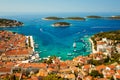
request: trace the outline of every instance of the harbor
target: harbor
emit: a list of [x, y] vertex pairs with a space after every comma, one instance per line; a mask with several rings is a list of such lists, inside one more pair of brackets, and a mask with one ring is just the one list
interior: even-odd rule
[[35, 43], [33, 39], [33, 36], [26, 36], [27, 39], [26, 42], [28, 45], [28, 46], [32, 47], [33, 53], [28, 56], [30, 57], [26, 60], [21, 62], [23, 63], [36, 62], [37, 62], [42, 59], [40, 58], [39, 53], [38, 51], [35, 51]]

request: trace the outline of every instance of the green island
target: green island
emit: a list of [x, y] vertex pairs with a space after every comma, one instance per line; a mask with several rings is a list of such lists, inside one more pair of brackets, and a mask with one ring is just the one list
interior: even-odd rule
[[57, 22], [51, 25], [54, 27], [69, 27], [71, 24], [67, 22]]
[[92, 16], [86, 16], [86, 18], [97, 19], [104, 18], [100, 16], [90, 15]]
[[71, 20], [80, 20], [84, 21], [85, 19], [86, 18], [78, 17], [68, 17], [64, 19]]
[[120, 20], [120, 15], [116, 16], [107, 17], [107, 19], [114, 20]]
[[24, 23], [14, 20], [8, 19], [4, 19], [0, 18], [0, 27], [11, 27], [22, 26], [23, 24]]
[[54, 17], [48, 17], [42, 19], [44, 20], [61, 20], [65, 18], [56, 17], [52, 16]]

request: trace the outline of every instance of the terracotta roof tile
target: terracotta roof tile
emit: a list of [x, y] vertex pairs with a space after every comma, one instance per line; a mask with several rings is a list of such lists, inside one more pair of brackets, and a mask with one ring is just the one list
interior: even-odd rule
[[84, 65], [83, 68], [85, 69], [89, 69], [91, 66], [89, 63], [88, 65]]
[[115, 65], [109, 65], [107, 66], [111, 69], [115, 69]]
[[107, 43], [102, 41], [97, 41], [97, 45], [103, 45]]
[[84, 80], [94, 80], [92, 78], [94, 77], [90, 76], [86, 76]]
[[114, 76], [118, 79], [120, 79], [120, 75], [116, 75]]
[[98, 70], [100, 72], [107, 67], [104, 65], [99, 65], [101, 66], [96, 66], [96, 70]]
[[0, 68], [0, 72], [11, 72], [11, 68]]
[[120, 75], [120, 70], [115, 71]]

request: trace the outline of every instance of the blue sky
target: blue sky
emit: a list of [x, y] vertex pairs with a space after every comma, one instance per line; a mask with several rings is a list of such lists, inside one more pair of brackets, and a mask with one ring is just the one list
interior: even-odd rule
[[0, 12], [120, 12], [120, 0], [0, 0]]

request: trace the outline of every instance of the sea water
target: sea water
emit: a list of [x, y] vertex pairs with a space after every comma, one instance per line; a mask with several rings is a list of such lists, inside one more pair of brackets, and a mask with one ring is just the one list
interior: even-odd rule
[[[20, 27], [10, 28], [0, 28], [0, 30], [6, 30], [15, 32], [26, 35], [32, 35], [36, 46], [38, 46], [34, 49], [39, 52], [41, 58], [47, 57], [50, 56], [56, 56], [61, 57], [62, 60], [70, 60], [77, 56], [81, 55], [85, 56], [91, 53], [91, 45], [89, 41], [89, 38], [93, 35], [97, 33], [107, 31], [120, 30], [120, 20], [114, 20], [96, 19], [87, 19], [84, 21], [66, 20], [42, 20], [42, 18], [50, 16], [66, 17], [77, 16], [84, 17], [90, 15], [107, 16], [119, 15], [119, 13], [63, 13], [45, 14], [39, 13], [41, 14], [29, 14], [18, 15], [20, 14], [12, 15], [1, 15], [1, 18], [5, 18], [14, 19], [20, 21], [24, 23], [24, 26]], [[56, 28], [51, 26], [52, 24], [56, 22], [60, 22], [60, 21], [64, 22], [68, 22], [72, 24], [70, 27], [62, 28]], [[76, 47], [73, 47], [73, 43], [75, 42], [76, 43]]]

